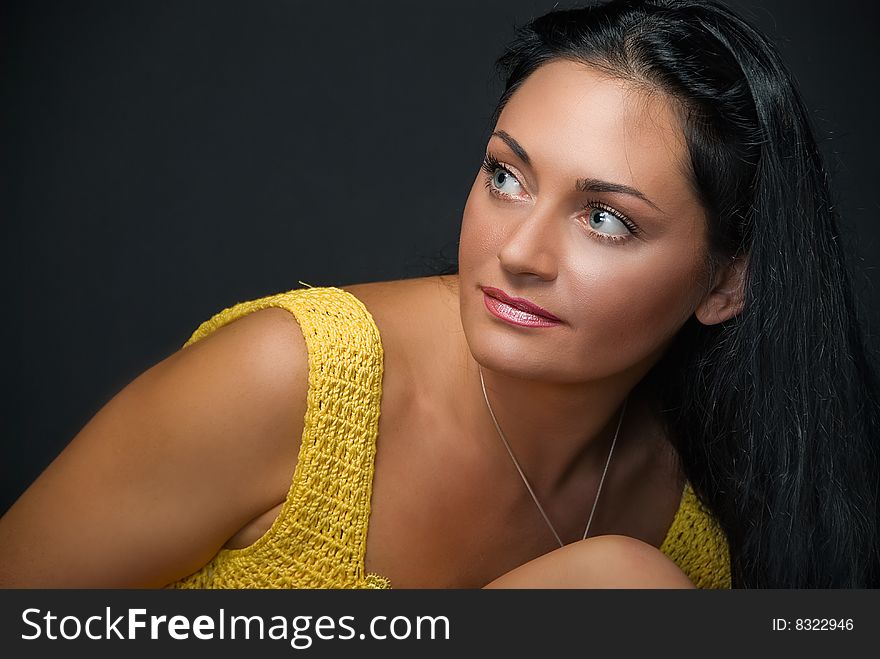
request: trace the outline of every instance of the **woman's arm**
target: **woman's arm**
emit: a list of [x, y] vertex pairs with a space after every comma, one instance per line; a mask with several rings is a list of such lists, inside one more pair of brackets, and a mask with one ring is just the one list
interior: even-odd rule
[[282, 501], [289, 488], [300, 445], [308, 382], [308, 363], [304, 339], [294, 318], [286, 310], [270, 308], [249, 314], [176, 353], [144, 372], [114, 397], [91, 419], [0, 520], [0, 587], [160, 587], [200, 568], [247, 522]]
[[603, 535], [572, 543], [530, 561], [499, 577], [483, 588], [631, 588], [676, 589], [696, 588], [679, 567], [656, 548], [642, 541], [624, 535]]

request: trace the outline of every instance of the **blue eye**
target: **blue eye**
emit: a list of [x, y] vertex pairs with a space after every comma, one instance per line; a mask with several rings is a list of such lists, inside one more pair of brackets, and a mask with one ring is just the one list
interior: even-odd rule
[[[613, 227], [615, 223], [623, 228], [618, 235], [624, 235], [630, 231], [614, 213], [604, 208], [594, 206], [590, 208], [588, 217], [591, 227], [604, 230], [608, 230], [609, 226]], [[597, 227], [594, 223], [598, 223]]]
[[497, 188], [501, 189], [508, 180], [512, 180], [518, 183], [515, 178], [511, 173], [506, 170], [502, 168], [502, 169], [497, 170], [495, 174], [492, 179], [495, 184]]
[[517, 194], [512, 192], [506, 192], [502, 189], [507, 182], [511, 181], [521, 187], [521, 185], [514, 174], [513, 174], [490, 154], [486, 154], [481, 168], [488, 174], [488, 178], [486, 182], [487, 187], [491, 186], [495, 188], [496, 193], [502, 196], [517, 196]]
[[[589, 236], [601, 241], [617, 243], [628, 240], [632, 236], [640, 234], [640, 229], [622, 213], [595, 199], [586, 203], [582, 208], [587, 211], [586, 222]], [[490, 153], [486, 153], [481, 168], [486, 174], [484, 181], [485, 186], [491, 194], [499, 198], [515, 198], [520, 196], [516, 193], [507, 192], [502, 189], [508, 182], [522, 187], [516, 176]], [[619, 226], [615, 231], [614, 227], [615, 223]]]
[[[638, 227], [624, 215], [599, 201], [589, 201], [583, 206], [587, 213], [587, 223], [590, 234], [598, 239], [611, 242], [621, 242], [629, 239], [630, 235], [637, 236], [640, 232]], [[623, 227], [622, 231], [615, 233], [606, 233], [609, 227], [613, 227], [614, 222]]]

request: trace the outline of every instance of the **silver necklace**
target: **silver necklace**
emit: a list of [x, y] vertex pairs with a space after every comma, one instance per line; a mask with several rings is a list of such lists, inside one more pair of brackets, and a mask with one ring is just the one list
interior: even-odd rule
[[[546, 514], [516, 458], [497, 421], [488, 398], [483, 377], [481, 366], [478, 364], [482, 388], [485, 400], [496, 429], [521, 477], [545, 521], [561, 547], [565, 546], [559, 535]], [[584, 534], [583, 539], [587, 537], [599, 497], [612, 456], [628, 400], [628, 394], [624, 401], [611, 447], [600, 481], [597, 492]]]

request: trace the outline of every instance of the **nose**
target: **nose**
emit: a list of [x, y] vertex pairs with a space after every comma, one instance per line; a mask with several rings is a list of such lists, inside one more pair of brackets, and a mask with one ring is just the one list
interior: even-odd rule
[[532, 274], [545, 280], [554, 280], [558, 273], [558, 259], [556, 251], [559, 247], [559, 232], [561, 224], [550, 208], [542, 209], [537, 203], [511, 231], [499, 248], [498, 258], [502, 266], [512, 274]]

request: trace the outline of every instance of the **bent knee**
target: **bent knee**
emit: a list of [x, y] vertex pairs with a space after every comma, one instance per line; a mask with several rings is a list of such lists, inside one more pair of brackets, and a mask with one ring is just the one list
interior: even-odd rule
[[603, 588], [696, 588], [693, 583], [678, 565], [656, 547], [632, 537], [614, 534], [591, 538], [596, 541], [583, 552], [585, 561], [589, 561], [591, 565], [603, 565], [603, 570], [589, 569], [589, 578], [593, 584], [586, 587]]
[[657, 548], [637, 539], [621, 535], [603, 535], [575, 542], [541, 556], [503, 575], [489, 584], [490, 588], [696, 588], [680, 568]]

